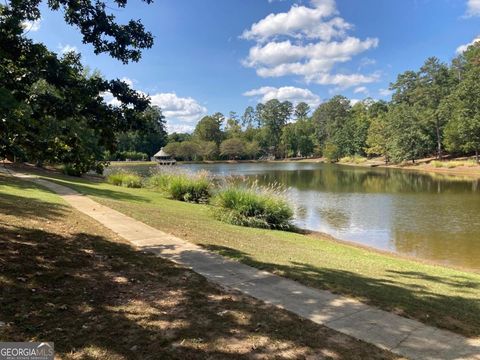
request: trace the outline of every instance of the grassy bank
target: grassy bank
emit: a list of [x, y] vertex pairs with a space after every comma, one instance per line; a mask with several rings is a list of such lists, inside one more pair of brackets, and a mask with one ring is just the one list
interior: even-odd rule
[[[254, 300], [236, 293], [228, 293], [210, 284], [203, 278], [168, 261], [139, 252], [91, 219], [67, 206], [58, 196], [27, 181], [20, 181], [0, 174], [0, 341], [54, 341], [57, 358], [66, 359], [231, 359], [250, 358], [278, 359], [329, 357], [339, 359], [393, 359], [397, 357], [379, 349]], [[102, 192], [110, 189], [101, 187]]]
[[92, 197], [99, 202], [160, 229], [247, 264], [297, 280], [308, 285], [355, 297], [365, 302], [393, 312], [472, 337], [480, 336], [480, 274], [465, 272], [440, 266], [434, 266], [339, 243], [320, 236], [309, 236], [286, 232], [239, 227], [216, 221], [212, 216], [210, 207], [165, 199], [160, 193], [146, 189], [131, 189], [115, 187], [105, 183], [92, 183], [85, 180], [55, 176], [56, 180]]

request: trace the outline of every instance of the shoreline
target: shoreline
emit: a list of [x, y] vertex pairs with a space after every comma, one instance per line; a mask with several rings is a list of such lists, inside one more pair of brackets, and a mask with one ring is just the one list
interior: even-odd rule
[[[453, 168], [436, 168], [428, 164], [436, 159], [428, 159], [419, 159], [417, 164], [392, 165], [386, 164], [382, 161], [372, 161], [368, 160], [364, 163], [342, 162], [331, 163], [335, 165], [357, 167], [369, 169], [379, 168], [382, 169], [390, 169], [412, 171], [434, 174], [439, 174], [455, 176], [466, 176], [474, 178], [480, 178], [480, 165], [471, 167], [464, 166], [460, 166]], [[263, 163], [267, 164], [274, 163], [300, 163], [323, 164], [327, 164], [324, 158], [309, 158], [305, 159], [290, 159], [268, 160], [223, 160], [201, 161], [180, 161], [176, 163], [179, 165], [200, 164], [250, 164], [259, 164]], [[111, 167], [145, 165], [155, 165], [158, 163], [145, 161], [114, 161], [110, 162]], [[444, 162], [455, 161], [462, 158], [453, 158]]]

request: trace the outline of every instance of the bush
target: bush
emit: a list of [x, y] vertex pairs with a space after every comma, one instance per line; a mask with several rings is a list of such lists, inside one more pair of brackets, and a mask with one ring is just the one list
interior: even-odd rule
[[216, 216], [219, 220], [236, 225], [261, 228], [289, 230], [293, 229], [291, 222], [293, 215], [293, 209], [277, 190], [270, 188], [269, 189], [256, 187], [246, 188], [238, 188], [233, 186], [229, 186], [216, 195], [213, 202], [218, 208], [214, 210]]
[[80, 177], [82, 175], [82, 171], [73, 165], [71, 164], [64, 164], [62, 167], [62, 172], [67, 175], [70, 176]]
[[366, 162], [367, 160], [366, 158], [358, 155], [353, 155], [355, 156], [346, 156], [340, 159], [339, 161], [340, 163], [353, 164], [361, 164]]
[[113, 185], [126, 187], [131, 188], [141, 188], [142, 186], [142, 180], [140, 176], [132, 173], [124, 172], [117, 172], [115, 173], [109, 174], [107, 177], [107, 182]]
[[186, 173], [162, 172], [150, 176], [147, 181], [147, 185], [150, 187], [159, 189], [165, 192], [170, 198], [181, 201], [199, 203], [207, 203], [211, 195], [211, 182], [207, 173], [198, 173], [194, 174]]

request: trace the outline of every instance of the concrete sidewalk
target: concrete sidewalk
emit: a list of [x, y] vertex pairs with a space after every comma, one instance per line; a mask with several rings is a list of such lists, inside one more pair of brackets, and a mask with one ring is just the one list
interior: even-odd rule
[[413, 359], [480, 359], [480, 340], [469, 339], [451, 332], [431, 327], [414, 320], [401, 317], [366, 305], [353, 299], [335, 295], [329, 292], [306, 287], [294, 281], [253, 268], [209, 252], [193, 244], [163, 232], [102, 205], [88, 198], [67, 187], [29, 175], [15, 174], [15, 176], [29, 179], [61, 195], [71, 206], [96, 220], [144, 251], [148, 251], [190, 268], [215, 283], [227, 288], [237, 290], [268, 303], [281, 307], [304, 318], [403, 356]]

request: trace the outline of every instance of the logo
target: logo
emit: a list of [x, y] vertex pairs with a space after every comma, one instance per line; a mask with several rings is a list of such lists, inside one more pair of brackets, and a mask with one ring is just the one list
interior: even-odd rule
[[0, 342], [0, 360], [54, 360], [54, 342]]

